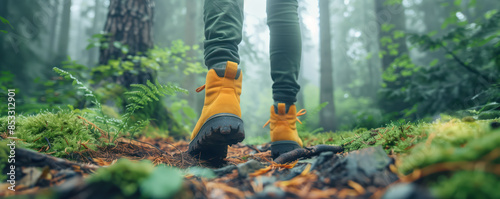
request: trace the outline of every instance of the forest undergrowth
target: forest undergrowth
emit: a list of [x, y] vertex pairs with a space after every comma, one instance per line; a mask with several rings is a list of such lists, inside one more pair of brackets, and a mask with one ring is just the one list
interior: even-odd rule
[[[441, 198], [466, 198], [480, 196], [486, 198], [495, 197], [496, 187], [500, 186], [499, 172], [500, 164], [500, 119], [478, 120], [471, 117], [457, 118], [441, 114], [441, 118], [433, 122], [393, 122], [383, 127], [372, 129], [359, 128], [351, 131], [316, 133], [300, 133], [306, 147], [321, 144], [343, 146], [345, 154], [373, 146], [381, 146], [389, 156], [395, 158], [395, 163], [390, 169], [400, 177], [396, 183], [413, 183], [429, 188], [434, 196]], [[166, 144], [147, 145], [143, 143], [155, 143], [155, 138], [147, 138], [139, 135], [135, 137], [121, 135], [121, 138], [111, 144], [102, 140], [105, 135], [101, 135], [98, 129], [105, 128], [96, 126], [82, 117], [82, 113], [74, 110], [57, 110], [44, 112], [34, 115], [18, 117], [18, 146], [54, 156], [79, 161], [85, 156], [94, 156], [94, 160], [108, 167], [100, 169], [94, 174], [87, 174], [86, 182], [92, 185], [111, 183], [113, 188], [125, 196], [137, 196], [146, 197], [179, 195], [180, 190], [189, 190], [179, 182], [186, 181], [193, 177], [206, 179], [223, 178], [214, 174], [212, 168], [188, 158], [186, 153], [181, 152], [187, 149], [187, 141], [166, 139], [175, 146], [166, 148]], [[116, 155], [98, 159], [99, 150], [110, 152], [112, 148], [127, 148], [125, 138], [130, 143], [137, 140], [150, 147], [144, 153], [177, 153], [179, 162], [173, 162], [165, 158], [153, 158], [144, 154], [120, 158], [120, 151], [116, 150]], [[233, 155], [228, 157], [228, 165], [244, 163], [252, 159], [267, 160], [256, 158], [255, 153], [235, 151]], [[0, 157], [7, 159], [8, 150], [6, 143], [6, 126], [0, 126], [2, 134]], [[158, 173], [173, 175], [169, 180], [158, 178]], [[258, 145], [241, 145], [259, 150], [265, 143]], [[0, 168], [5, 171], [5, 160]], [[170, 187], [162, 191], [159, 186]], [[157, 137], [156, 141], [165, 139]], [[171, 180], [180, 183], [170, 183]], [[7, 177], [2, 175], [3, 180]]]

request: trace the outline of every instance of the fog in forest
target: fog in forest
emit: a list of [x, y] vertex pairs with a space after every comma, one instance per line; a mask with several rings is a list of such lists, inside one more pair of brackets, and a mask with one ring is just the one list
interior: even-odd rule
[[[499, 15], [500, 0], [451, 0], [447, 1], [415, 0], [390, 1], [378, 0], [341, 0], [321, 1], [299, 0], [299, 13], [302, 36], [302, 57], [299, 81], [301, 88], [296, 106], [309, 112], [300, 118], [303, 124], [297, 124], [300, 131], [316, 133], [326, 131], [341, 131], [356, 128], [376, 128], [392, 121], [434, 121], [443, 113], [457, 115], [475, 112], [477, 117], [486, 117], [487, 110], [496, 110], [499, 99], [500, 45]], [[41, 1], [19, 0], [0, 0], [0, 16], [8, 21], [0, 24], [0, 86], [2, 91], [12, 87], [18, 89], [18, 112], [33, 114], [45, 110], [97, 108], [83, 92], [53, 71], [55, 66], [71, 73], [98, 96], [104, 112], [112, 119], [123, 113], [126, 100], [122, 95], [131, 83], [141, 83], [133, 80], [134, 75], [142, 76], [141, 70], [127, 65], [129, 57], [104, 57], [106, 49], [118, 49], [125, 55], [135, 50], [141, 66], [154, 73], [160, 83], [175, 85], [188, 90], [189, 94], [179, 93], [162, 99], [166, 113], [143, 113], [153, 117], [152, 123], [162, 132], [177, 134], [166, 121], [174, 118], [183, 137], [192, 130], [202, 109], [204, 92], [196, 93], [195, 89], [205, 83], [206, 69], [203, 58], [203, 0], [154, 0], [152, 24], [144, 24], [150, 32], [153, 47], [147, 52], [119, 42], [108, 42], [104, 24], [109, 20], [110, 2], [106, 0], [53, 0]], [[243, 38], [239, 50], [244, 78], [241, 99], [242, 116], [248, 137], [262, 136], [267, 141], [269, 130], [262, 127], [269, 118], [269, 110], [273, 102], [272, 96], [269, 54], [269, 32], [266, 22], [266, 0], [246, 0]], [[331, 60], [331, 81], [334, 90], [326, 90], [320, 83], [323, 60]], [[330, 56], [321, 57], [320, 46], [330, 42]], [[329, 14], [322, 18], [319, 3], [327, 6]], [[320, 18], [330, 24], [329, 30], [320, 26]], [[328, 38], [324, 41], [320, 37], [321, 31], [326, 31]], [[334, 117], [322, 117], [332, 112]]]

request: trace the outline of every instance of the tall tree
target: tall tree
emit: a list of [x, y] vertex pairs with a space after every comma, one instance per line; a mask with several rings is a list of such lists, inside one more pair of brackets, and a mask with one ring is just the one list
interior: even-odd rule
[[[198, 43], [198, 33], [197, 35], [199, 29], [197, 28], [198, 24], [197, 22], [199, 17], [198, 6], [198, 0], [185, 0], [185, 7], [186, 11], [184, 27], [184, 41], [186, 45], [191, 47]], [[203, 105], [203, 100], [204, 98], [199, 95], [188, 95], [187, 99], [190, 105], [197, 111], [201, 112]], [[195, 90], [197, 86], [196, 84], [197, 82], [192, 80], [198, 79], [197, 76], [199, 74], [192, 73], [184, 77], [183, 87], [191, 91]], [[196, 50], [192, 49], [187, 52], [187, 57], [192, 58], [196, 58]], [[188, 60], [188, 62], [194, 62], [197, 60]]]
[[335, 109], [333, 97], [334, 92], [333, 81], [333, 74], [331, 45], [330, 16], [329, 6], [330, 0], [319, 0], [320, 29], [320, 103], [328, 102], [327, 106], [321, 110], [320, 115], [320, 125], [327, 131], [335, 130], [336, 126], [335, 113]]
[[52, 0], [51, 3], [52, 15], [50, 23], [50, 33], [47, 53], [47, 57], [48, 57], [52, 56], [54, 52], [54, 48], [56, 41], [56, 30], [59, 12], [59, 0]]
[[[100, 22], [102, 19], [102, 11], [101, 11], [104, 6], [103, 5], [103, 1], [101, 0], [95, 0], [94, 8], [94, 12], [93, 25], [94, 26], [90, 27], [90, 34], [93, 35], [98, 33], [102, 27], [102, 23]], [[88, 65], [90, 66], [94, 64], [95, 64], [97, 55], [99, 53], [97, 49], [93, 48], [91, 49], [89, 49], [89, 56]]]
[[378, 53], [377, 41], [378, 43], [376, 36], [371, 36], [370, 32], [366, 32], [366, 30], [370, 30], [371, 25], [377, 23], [369, 13], [369, 12], [374, 10], [374, 5], [372, 1], [368, 3], [362, 3], [363, 23], [363, 27], [367, 28], [363, 30], [362, 34], [366, 35], [364, 42], [365, 48], [370, 57], [366, 61], [367, 63], [366, 67], [368, 67], [368, 77], [367, 75], [368, 80], [365, 84], [365, 88], [362, 92], [367, 94], [368, 97], [375, 98], [378, 89], [380, 84], [380, 72], [378, 63], [378, 56], [375, 55]]
[[66, 0], [64, 1], [63, 2], [63, 9], [62, 14], [61, 23], [59, 31], [59, 39], [57, 52], [56, 63], [57, 65], [61, 64], [62, 61], [66, 60], [66, 56], [68, 55], [69, 33], [70, 28], [71, 10], [72, 0]]
[[[109, 34], [108, 39], [110, 46], [107, 48], [100, 48], [99, 64], [108, 64], [108, 61], [114, 59], [128, 60], [128, 57], [144, 53], [149, 49], [153, 48], [153, 31], [154, 5], [153, 0], [111, 0], [105, 25], [104, 32]], [[163, 101], [159, 100], [149, 104], [137, 114], [142, 115], [152, 119], [152, 125], [156, 126], [169, 132], [182, 134], [184, 132], [175, 132], [183, 129], [173, 118], [172, 114], [168, 111]], [[149, 68], [141, 67], [139, 63], [135, 63], [134, 70], [139, 72], [134, 73], [130, 71], [126, 71], [120, 76], [113, 77], [114, 82], [121, 85], [126, 88], [130, 88], [130, 84], [146, 84], [148, 80], [154, 82], [157, 77], [157, 72]], [[116, 46], [127, 46], [128, 50], [124, 52]], [[120, 43], [115, 46], [116, 42]]]

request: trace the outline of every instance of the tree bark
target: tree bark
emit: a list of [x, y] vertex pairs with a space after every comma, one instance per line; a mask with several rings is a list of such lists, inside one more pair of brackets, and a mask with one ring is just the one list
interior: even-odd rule
[[319, 0], [320, 24], [320, 91], [320, 103], [328, 102], [328, 104], [325, 108], [320, 111], [320, 124], [324, 129], [326, 131], [330, 131], [335, 130], [336, 126], [335, 112], [335, 108], [333, 95], [334, 91], [333, 82], [333, 74], [331, 45], [330, 24], [329, 0]]
[[[108, 39], [109, 43], [109, 48], [100, 48], [99, 64], [107, 65], [109, 60], [116, 59], [120, 59], [124, 61], [128, 60], [128, 55], [132, 56], [146, 52], [149, 49], [153, 48], [153, 33], [154, 4], [153, 0], [111, 0], [109, 7], [107, 18], [104, 29], [104, 33], [109, 33]], [[161, 99], [158, 101], [152, 102], [135, 114], [139, 117], [135, 119], [152, 119], [150, 124], [172, 133], [171, 135], [181, 135], [185, 133], [183, 129], [173, 117]], [[157, 77], [156, 71], [148, 68], [141, 67], [137, 62], [134, 67], [136, 74], [127, 71], [122, 75], [113, 77], [114, 82], [128, 89], [131, 84], [145, 84], [149, 80], [153, 83]], [[123, 46], [127, 46], [128, 52], [122, 54], [122, 49], [118, 48], [113, 44], [116, 42]], [[126, 104], [122, 104], [124, 109]]]

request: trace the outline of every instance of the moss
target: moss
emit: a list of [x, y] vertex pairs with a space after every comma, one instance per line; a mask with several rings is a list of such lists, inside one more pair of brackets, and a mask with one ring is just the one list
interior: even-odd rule
[[154, 165], [150, 161], [146, 160], [135, 162], [133, 162], [127, 159], [120, 159], [114, 164], [112, 166], [100, 169], [87, 180], [89, 183], [94, 184], [100, 185], [103, 190], [117, 188], [121, 191], [122, 194], [126, 196], [130, 196], [134, 194], [138, 191], [140, 183], [148, 177], [152, 173], [154, 169]]
[[348, 151], [356, 150], [381, 144], [387, 153], [394, 152], [400, 154], [402, 161], [401, 170], [406, 172], [432, 164], [446, 161], [475, 160], [496, 148], [496, 146], [500, 146], [500, 134], [490, 128], [490, 123], [498, 120], [485, 120], [463, 121], [447, 116], [443, 116], [442, 119], [432, 123], [392, 123], [384, 127], [369, 130], [365, 129], [356, 129], [351, 131], [333, 132], [314, 134], [302, 133], [300, 134], [306, 146], [321, 144], [341, 145]]
[[[28, 148], [36, 150], [46, 147], [50, 144], [51, 148], [47, 152], [56, 152], [51, 155], [61, 157], [67, 154], [66, 152], [70, 153], [76, 151], [83, 150], [86, 148], [79, 143], [85, 143], [84, 145], [91, 149], [95, 149], [96, 147], [98, 134], [91, 132], [84, 124], [82, 120], [77, 117], [77, 114], [71, 111], [62, 110], [54, 113], [48, 111], [30, 116], [24, 116], [20, 115], [16, 117], [16, 131], [15, 136], [21, 140], [23, 140], [17, 144], [20, 147]], [[0, 120], [0, 132], [6, 132], [6, 117], [2, 117]]]
[[[321, 144], [343, 145], [346, 151], [350, 151], [368, 147], [374, 145], [382, 145], [387, 152], [395, 152], [399, 157], [398, 170], [406, 174], [414, 170], [441, 163], [484, 161], [485, 166], [493, 166], [500, 163], [500, 157], [491, 151], [497, 150], [500, 145], [500, 129], [492, 129], [491, 123], [500, 121], [500, 119], [481, 120], [471, 119], [464, 119], [460, 120], [443, 114], [440, 120], [430, 123], [392, 123], [384, 127], [370, 130], [362, 129], [333, 133], [332, 132], [317, 134], [301, 133], [302, 137], [306, 146]], [[429, 186], [438, 198], [500, 198], [496, 189], [500, 186], [500, 177], [484, 172], [479, 168], [474, 171], [453, 171], [425, 177], [425, 184]], [[485, 155], [493, 153], [485, 160]]]
[[131, 161], [127, 159], [120, 159], [114, 165], [96, 170], [98, 171], [86, 180], [92, 186], [98, 187], [98, 189], [104, 193], [113, 193], [114, 197], [123, 198], [169, 198], [180, 190], [182, 185], [183, 177], [179, 170], [171, 167], [160, 166], [156, 167], [149, 160], [135, 161]]
[[500, 198], [500, 192], [498, 192], [498, 187], [500, 187], [500, 178], [492, 174], [482, 172], [478, 171], [461, 171], [463, 172], [458, 172], [449, 178], [444, 176], [432, 185], [432, 193], [439, 198], [451, 198], [455, 199], [468, 198]]
[[421, 168], [434, 164], [443, 162], [464, 161], [475, 161], [480, 159], [485, 155], [500, 146], [500, 130], [492, 130], [489, 125], [493, 121], [489, 120], [478, 120], [474, 122], [462, 122], [455, 119], [445, 123], [437, 122], [432, 125], [430, 129], [431, 137], [420, 143], [407, 153], [402, 155], [400, 169], [402, 172], [407, 173], [414, 169]]

